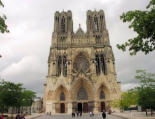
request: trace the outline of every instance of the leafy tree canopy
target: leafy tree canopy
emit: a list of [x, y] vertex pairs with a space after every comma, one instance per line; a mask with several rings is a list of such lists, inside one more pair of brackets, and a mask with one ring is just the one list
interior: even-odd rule
[[10, 107], [8, 106], [12, 107], [15, 107], [18, 103], [18, 99], [21, 95], [22, 87], [21, 88], [22, 84], [15, 84], [11, 82], [2, 81], [0, 87], [1, 87], [0, 96], [2, 101], [0, 102], [2, 102], [6, 105], [4, 106]]
[[123, 111], [124, 108], [128, 108], [132, 105], [137, 105], [138, 99], [138, 94], [136, 90], [135, 89], [131, 89], [131, 90], [124, 92], [121, 94], [121, 98], [119, 99], [114, 100], [110, 103], [111, 107], [117, 108], [121, 108], [119, 109]]
[[155, 74], [153, 73], [148, 73], [144, 70], [137, 70], [137, 73], [135, 77], [137, 79], [140, 81], [140, 85], [141, 86], [137, 87], [137, 91], [139, 96], [137, 97], [139, 97], [138, 100], [138, 104], [142, 106], [145, 109], [153, 109], [151, 108], [155, 109]]
[[[2, 15], [0, 11], [0, 32], [2, 33], [9, 32], [8, 27], [5, 22], [5, 21], [7, 18], [3, 13]], [[1, 0], [0, 1], [0, 7], [4, 7], [4, 5]]]
[[10, 107], [17, 107], [18, 109], [23, 106], [31, 106], [33, 101], [36, 96], [36, 93], [30, 90], [27, 90], [22, 87], [22, 84], [18, 83], [17, 84], [12, 82], [6, 81], [2, 80], [4, 81], [0, 81], [0, 112], [2, 108], [3, 109], [6, 108], [8, 109]]
[[[127, 108], [130, 107], [132, 105], [138, 105], [142, 107], [144, 109], [152, 109], [150, 110], [155, 109], [155, 73], [148, 73], [144, 70], [137, 70], [136, 73], [135, 79], [138, 80], [139, 80], [139, 86], [122, 93], [120, 99], [114, 100], [111, 102], [111, 107], [118, 108], [120, 108], [122, 111], [126, 106]], [[147, 110], [146, 110], [146, 114], [147, 114]]]
[[31, 106], [33, 102], [35, 97], [36, 97], [36, 93], [30, 90], [24, 90], [22, 93], [22, 106]]
[[117, 48], [122, 50], [125, 51], [128, 46], [130, 53], [130, 55], [136, 55], [137, 52], [141, 51], [147, 54], [155, 50], [155, 0], [150, 0], [149, 4], [146, 6], [146, 10], [144, 11], [137, 10], [133, 11], [128, 11], [127, 13], [123, 13], [120, 17], [121, 20], [123, 20], [123, 22], [130, 22], [129, 28], [132, 28], [135, 33], [136, 31], [137, 35], [137, 36], [133, 38], [128, 40], [128, 41], [123, 44], [117, 44]]

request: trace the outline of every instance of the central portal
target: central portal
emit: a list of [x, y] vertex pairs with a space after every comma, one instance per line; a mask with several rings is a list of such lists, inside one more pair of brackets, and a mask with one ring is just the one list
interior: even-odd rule
[[82, 103], [78, 103], [78, 112], [82, 112]]
[[88, 111], [88, 103], [86, 102], [82, 103], [78, 103], [77, 106], [78, 112], [82, 112], [87, 113]]

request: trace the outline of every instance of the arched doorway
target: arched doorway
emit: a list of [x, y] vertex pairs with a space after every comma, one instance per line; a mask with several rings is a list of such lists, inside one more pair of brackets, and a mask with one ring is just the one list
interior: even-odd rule
[[78, 112], [82, 112], [82, 103], [78, 103], [77, 108], [78, 106]]
[[[88, 112], [88, 103], [87, 102], [83, 102], [85, 99], [85, 101], [88, 100], [88, 95], [85, 89], [85, 87], [84, 89], [82, 85], [79, 89], [79, 90], [77, 94], [77, 100], [79, 100], [79, 102], [77, 106], [78, 112]], [[80, 101], [81, 101], [81, 102], [80, 103]]]
[[100, 109], [101, 113], [104, 109], [105, 111], [105, 102], [101, 102], [100, 105], [101, 107], [101, 111]]
[[84, 103], [83, 104], [83, 112], [86, 113], [88, 112], [88, 103], [86, 102]]
[[[65, 104], [64, 103], [60, 103], [60, 113], [65, 113]], [[64, 92], [61, 92], [60, 97], [60, 101], [65, 101], [65, 96]]]
[[69, 98], [69, 94], [70, 95], [66, 87], [62, 85], [59, 85], [56, 89], [54, 93], [53, 99], [54, 97], [55, 101], [55, 112], [58, 113], [64, 113], [68, 112], [68, 103], [67, 102]]
[[65, 113], [65, 104], [64, 103], [60, 103], [60, 113]]
[[98, 106], [99, 106], [98, 110], [99, 112], [103, 112], [103, 110], [106, 110], [107, 106], [106, 108], [107, 103], [106, 100], [107, 100], [109, 96], [109, 92], [106, 86], [105, 85], [101, 85], [98, 89], [97, 92], [97, 96], [100, 101], [99, 100]]

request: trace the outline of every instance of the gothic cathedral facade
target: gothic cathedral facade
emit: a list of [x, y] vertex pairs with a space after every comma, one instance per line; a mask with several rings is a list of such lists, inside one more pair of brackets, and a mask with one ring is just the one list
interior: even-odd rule
[[92, 111], [95, 113], [100, 112], [106, 110], [110, 108], [110, 103], [112, 100], [120, 98], [120, 82], [117, 82], [116, 77], [115, 65], [115, 61], [112, 49], [110, 45], [108, 31], [106, 28], [105, 17], [103, 10], [98, 11], [94, 11], [88, 10], [86, 18], [87, 31], [85, 33], [80, 26], [75, 34], [73, 31], [73, 27], [72, 12], [68, 11], [56, 12], [54, 18], [54, 31], [52, 35], [52, 44], [50, 50], [48, 61], [48, 73], [46, 81], [44, 85], [44, 106], [45, 112], [53, 114], [58, 113], [70, 113], [79, 111], [80, 112], [87, 112]]

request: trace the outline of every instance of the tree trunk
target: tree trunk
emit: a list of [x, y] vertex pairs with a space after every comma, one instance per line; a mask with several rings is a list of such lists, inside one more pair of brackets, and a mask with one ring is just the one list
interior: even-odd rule
[[21, 109], [21, 114], [23, 114], [23, 105]]
[[146, 117], [147, 115], [147, 108], [146, 110]]
[[31, 114], [31, 106], [29, 107], [30, 109], [30, 116]]
[[15, 108], [12, 107], [11, 115], [11, 119], [13, 119], [13, 109]]
[[151, 107], [151, 117], [153, 115], [153, 111]]

